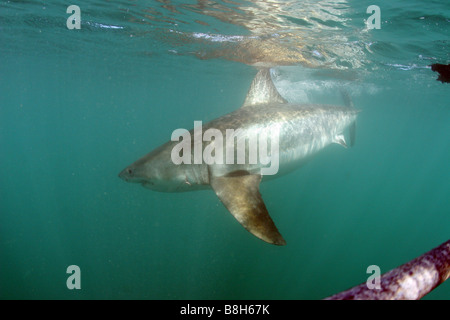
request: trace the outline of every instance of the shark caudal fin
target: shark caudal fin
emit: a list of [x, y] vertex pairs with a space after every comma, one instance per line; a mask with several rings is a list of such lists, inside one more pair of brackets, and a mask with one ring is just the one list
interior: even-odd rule
[[261, 175], [257, 174], [251, 174], [244, 170], [239, 170], [223, 176], [216, 177], [209, 170], [210, 184], [221, 201], [229, 211], [239, 222], [242, 226], [254, 235], [262, 240], [275, 245], [285, 245], [286, 243], [276, 227], [269, 214], [259, 191], [259, 186], [261, 179]]
[[[350, 147], [352, 147], [355, 145], [356, 135], [356, 120], [350, 124], [349, 129], [350, 143]], [[354, 109], [354, 105], [352, 100], [349, 94], [346, 90], [342, 89], [341, 90], [341, 94], [344, 101], [345, 106], [349, 108]]]

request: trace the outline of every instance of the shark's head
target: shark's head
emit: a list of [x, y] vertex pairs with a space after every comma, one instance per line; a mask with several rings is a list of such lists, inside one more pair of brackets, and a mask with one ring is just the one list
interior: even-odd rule
[[147, 188], [153, 189], [153, 187], [157, 185], [157, 182], [154, 175], [151, 172], [151, 168], [152, 167], [148, 168], [144, 165], [140, 165], [133, 163], [124, 169], [119, 173], [119, 177], [125, 181], [130, 182], [143, 184], [142, 185]]
[[175, 166], [170, 159], [170, 153], [167, 155], [167, 149], [160, 147], [151, 152], [125, 168], [119, 173], [119, 177], [127, 182], [140, 183], [143, 187], [157, 191], [164, 192], [175, 192], [184, 187], [185, 183], [182, 172], [179, 167]]

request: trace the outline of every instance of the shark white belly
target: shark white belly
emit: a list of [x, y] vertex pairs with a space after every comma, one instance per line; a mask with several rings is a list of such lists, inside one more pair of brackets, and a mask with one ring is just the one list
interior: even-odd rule
[[[323, 105], [295, 105], [287, 103], [279, 94], [272, 82], [269, 69], [261, 69], [255, 77], [243, 106], [237, 110], [205, 124], [200, 132], [191, 129], [192, 145], [191, 152], [194, 157], [194, 144], [195, 136], [202, 135], [209, 129], [213, 129], [225, 136], [229, 130], [239, 131], [241, 136], [252, 141], [262, 134], [278, 130], [278, 150], [277, 157], [279, 169], [276, 175], [265, 175], [263, 180], [285, 174], [299, 167], [307, 158], [331, 143], [338, 143], [346, 147], [343, 131], [348, 127], [353, 128], [358, 111], [350, 107]], [[219, 164], [191, 163], [174, 164], [171, 157], [173, 150], [179, 142], [169, 141], [124, 169], [119, 175], [123, 179], [130, 182], [137, 182], [148, 188], [158, 191], [169, 192], [192, 191], [212, 187], [219, 198], [238, 221], [249, 231], [261, 239], [272, 244], [284, 245], [285, 241], [278, 231], [269, 215], [259, 192], [259, 184], [262, 179], [262, 169], [268, 166], [259, 162], [253, 163], [235, 161], [231, 163], [223, 161]], [[209, 145], [215, 143], [215, 139], [210, 142], [202, 142], [202, 152]], [[248, 160], [250, 147], [248, 142], [245, 148], [246, 159]]]

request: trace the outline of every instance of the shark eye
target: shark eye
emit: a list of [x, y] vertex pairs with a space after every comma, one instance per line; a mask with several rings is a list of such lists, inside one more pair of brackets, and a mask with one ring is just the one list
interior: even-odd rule
[[133, 174], [133, 170], [129, 168], [128, 167], [127, 172], [130, 176], [131, 175]]

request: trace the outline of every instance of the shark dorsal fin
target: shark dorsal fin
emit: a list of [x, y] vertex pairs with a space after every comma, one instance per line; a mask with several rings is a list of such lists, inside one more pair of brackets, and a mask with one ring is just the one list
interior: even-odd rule
[[270, 69], [264, 68], [259, 70], [254, 79], [248, 92], [244, 103], [242, 107], [252, 106], [254, 105], [272, 103], [288, 103], [280, 94], [277, 90], [272, 80], [270, 73]]

